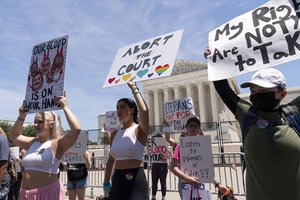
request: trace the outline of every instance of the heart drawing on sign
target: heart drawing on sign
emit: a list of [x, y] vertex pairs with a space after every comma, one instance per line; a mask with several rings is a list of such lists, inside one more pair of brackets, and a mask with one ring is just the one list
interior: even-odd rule
[[115, 79], [115, 77], [111, 78], [110, 77], [108, 81], [110, 85]]
[[123, 75], [122, 78], [125, 82], [126, 81], [131, 77], [131, 74], [126, 74], [128, 75]]
[[162, 67], [161, 65], [156, 67], [155, 70], [158, 75], [160, 75], [166, 71], [169, 67], [169, 66], [170, 65], [166, 64]]
[[148, 71], [148, 69], [144, 69], [146, 70], [139, 70], [137, 73], [137, 74], [141, 79]]
[[115, 80], [116, 85], [120, 80], [121, 79], [116, 79], [118, 80]]

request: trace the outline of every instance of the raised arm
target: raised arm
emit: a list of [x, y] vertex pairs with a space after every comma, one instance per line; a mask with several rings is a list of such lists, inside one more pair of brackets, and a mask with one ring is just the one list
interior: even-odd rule
[[171, 137], [171, 133], [167, 132], [165, 134], [165, 138], [169, 145], [173, 147], [174, 149], [176, 146], [176, 141], [172, 138]]
[[10, 138], [14, 145], [16, 146], [20, 146], [22, 149], [27, 150], [35, 139], [35, 137], [30, 137], [22, 135], [23, 129], [23, 125], [26, 118], [26, 115], [25, 108], [22, 104], [19, 109], [19, 115], [13, 126], [10, 134]]
[[140, 114], [139, 123], [139, 127], [143, 134], [147, 137], [148, 137], [149, 131], [149, 118], [148, 107], [143, 98], [140, 92], [135, 83], [129, 81], [128, 83], [127, 83], [130, 89], [131, 89], [138, 107], [138, 109]]
[[61, 137], [58, 138], [58, 142], [57, 151], [58, 158], [61, 158], [64, 153], [65, 152], [74, 144], [78, 137], [80, 133], [81, 129], [79, 121], [75, 115], [73, 113], [69, 107], [67, 102], [66, 95], [62, 96], [57, 97], [57, 102], [60, 107], [62, 107], [63, 110], [69, 126], [70, 127], [70, 131], [69, 131]]
[[86, 151], [83, 156], [84, 156], [85, 160], [85, 165], [87, 169], [90, 169], [92, 165], [91, 162], [91, 157], [89, 151]]

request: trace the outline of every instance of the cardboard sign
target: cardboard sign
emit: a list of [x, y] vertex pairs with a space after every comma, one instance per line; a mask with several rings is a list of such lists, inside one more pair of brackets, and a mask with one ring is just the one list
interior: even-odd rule
[[14, 160], [15, 162], [15, 166], [16, 172], [21, 172], [20, 159], [20, 149], [17, 145], [16, 147], [10, 147], [10, 158]]
[[106, 111], [105, 118], [105, 125], [104, 127], [106, 132], [110, 133], [113, 132], [113, 131], [118, 129], [121, 125], [121, 124], [117, 116], [117, 112], [115, 111], [108, 111], [107, 113]]
[[150, 137], [152, 138], [148, 138], [147, 148], [147, 152], [150, 163], [167, 163], [168, 147], [166, 139], [163, 137]]
[[299, 1], [291, 0], [273, 0], [251, 11], [240, 16], [217, 28], [209, 33], [209, 46], [212, 52], [208, 59], [208, 80], [218, 80], [227, 78], [264, 68], [273, 66], [300, 58], [300, 22], [299, 24], [300, 8]]
[[156, 78], [169, 76], [171, 74], [175, 61], [180, 42], [184, 30], [179, 30], [174, 32], [173, 32], [139, 42], [120, 48], [117, 53], [114, 60], [108, 75], [103, 85], [103, 88], [125, 84], [129, 79], [133, 79], [134, 82], [145, 80], [155, 79]]
[[31, 113], [61, 109], [56, 104], [55, 98], [58, 96], [62, 96], [64, 92], [64, 84], [65, 70], [68, 40], [68, 36], [58, 38], [33, 46], [32, 54], [28, 76], [27, 87], [26, 85], [25, 105], [26, 113]]
[[87, 140], [88, 136], [86, 131], [81, 131], [80, 134], [77, 139], [73, 146], [65, 152], [62, 158], [62, 162], [73, 163], [84, 163], [86, 162], [84, 157], [83, 155], [87, 149]]
[[205, 136], [188, 136], [180, 138], [180, 168], [183, 173], [187, 175], [192, 176], [199, 178], [200, 182], [209, 183], [213, 183], [214, 179], [214, 173], [213, 160], [211, 142], [211, 138], [210, 134]]
[[195, 113], [192, 98], [182, 98], [184, 99], [180, 99], [169, 101], [164, 103], [164, 108], [165, 120], [166, 122], [163, 128], [163, 132], [186, 132], [186, 125], [187, 121], [190, 117], [195, 116]]

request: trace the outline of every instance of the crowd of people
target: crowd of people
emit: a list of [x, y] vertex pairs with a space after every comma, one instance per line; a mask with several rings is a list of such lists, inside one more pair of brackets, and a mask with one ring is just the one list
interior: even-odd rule
[[[227, 107], [235, 116], [241, 127], [246, 169], [246, 199], [251, 200], [280, 199], [300, 199], [300, 159], [298, 150], [300, 154], [300, 141], [297, 124], [293, 124], [285, 112], [286, 108], [293, 108], [294, 119], [300, 116], [300, 97], [297, 97], [287, 105], [280, 104], [287, 94], [285, 77], [281, 72], [273, 68], [264, 68], [256, 72], [249, 81], [241, 84], [241, 88], [250, 88], [250, 101], [242, 100], [231, 88], [226, 79], [213, 82], [216, 90]], [[80, 122], [70, 108], [65, 95], [56, 97], [56, 103], [63, 111], [69, 126], [69, 130], [63, 134], [58, 116], [52, 111], [36, 112], [34, 121], [35, 136], [23, 136], [23, 126], [27, 116], [25, 105], [21, 105], [18, 110], [19, 114], [7, 138], [5, 133], [0, 127], [0, 199], [41, 200], [58, 200], [65, 199], [65, 188], [58, 178], [59, 170], [61, 165], [66, 169], [68, 178], [67, 189], [69, 199], [84, 200], [88, 177], [88, 170], [95, 165], [95, 159], [87, 150], [83, 155], [86, 163], [63, 163], [62, 159], [65, 152], [74, 145], [81, 131]], [[159, 179], [161, 184], [162, 200], [166, 199], [167, 186], [166, 181], [168, 170], [179, 178], [178, 186], [179, 196], [183, 198], [182, 191], [196, 187], [204, 189], [204, 183], [200, 178], [183, 172], [180, 167], [180, 153], [182, 147], [166, 133], [156, 137], [164, 137], [170, 146], [174, 148], [170, 165], [166, 163], [151, 163], [152, 179], [152, 193], [149, 195], [149, 187], [144, 168], [145, 151], [150, 134], [149, 109], [137, 85], [132, 79], [126, 82], [134, 98], [120, 98], [116, 104], [117, 116], [123, 126], [110, 133], [110, 148], [109, 155], [106, 165], [103, 186], [105, 198], [111, 200], [148, 200], [151, 195], [151, 200], [156, 200]], [[196, 136], [201, 138], [204, 134], [201, 127], [200, 120], [197, 116], [193, 116], [187, 120], [185, 137]], [[231, 189], [214, 179], [214, 185], [221, 194], [227, 193]], [[10, 146], [19, 147], [19, 159], [10, 159]], [[211, 53], [208, 47], [204, 53], [205, 58], [209, 57]], [[20, 167], [16, 171], [15, 164], [19, 163]], [[236, 199], [232, 195], [230, 199]]]
[[[214, 81], [215, 88], [224, 102], [240, 123], [243, 134], [243, 142], [246, 166], [246, 193], [247, 199], [299, 199], [300, 195], [299, 189], [300, 179], [297, 175], [300, 170], [298, 153], [300, 141], [296, 128], [285, 122], [283, 111], [284, 105], [279, 105], [287, 93], [284, 75], [278, 70], [271, 68], [258, 70], [249, 81], [241, 84], [241, 87], [250, 87], [250, 103], [244, 100], [234, 93], [226, 80]], [[77, 139], [81, 130], [79, 121], [68, 106], [66, 95], [57, 97], [57, 102], [63, 110], [70, 129], [67, 133], [62, 134], [61, 126], [56, 114], [52, 111], [36, 113], [34, 119], [35, 137], [23, 136], [23, 124], [26, 118], [24, 104], [19, 107], [19, 115], [11, 130], [8, 138], [0, 127], [0, 179], [1, 183], [0, 194], [0, 199], [40, 199], [44, 200], [51, 199], [65, 199], [65, 189], [57, 176], [63, 155], [74, 143]], [[180, 168], [180, 145], [166, 133], [158, 137], [164, 137], [168, 143], [174, 150], [169, 167], [166, 163], [155, 163], [151, 164], [152, 172], [152, 193], [149, 195], [148, 184], [144, 170], [144, 163], [145, 149], [149, 136], [150, 129], [149, 122], [148, 107], [135, 82], [128, 81], [128, 86], [133, 94], [134, 100], [130, 98], [121, 98], [116, 105], [118, 118], [122, 122], [122, 126], [110, 134], [110, 148], [109, 157], [106, 165], [103, 186], [105, 198], [110, 200], [127, 199], [150, 199], [155, 200], [158, 187], [158, 179], [161, 184], [162, 199], [166, 199], [166, 180], [168, 169], [179, 178], [178, 188], [180, 197], [182, 197], [182, 190], [196, 186], [203, 187], [203, 183], [199, 178], [185, 174]], [[69, 199], [84, 199], [88, 175], [88, 170], [92, 165], [91, 156], [88, 151], [84, 153], [85, 164], [74, 164], [64, 163], [68, 178], [67, 188]], [[203, 136], [199, 118], [193, 116], [186, 123], [186, 136]], [[16, 146], [20, 148], [20, 160], [10, 158], [9, 146]], [[214, 180], [215, 186], [220, 193], [226, 193], [229, 188]], [[298, 115], [300, 105], [299, 97], [288, 104], [295, 107]], [[278, 190], [284, 187], [290, 192], [274, 194], [274, 188]], [[16, 161], [20, 163], [21, 168], [17, 171], [7, 166], [15, 165]], [[250, 112], [254, 113], [256, 117], [250, 121], [245, 121]], [[280, 179], [287, 184], [271, 184]], [[210, 56], [210, 50], [206, 48], [205, 57]]]

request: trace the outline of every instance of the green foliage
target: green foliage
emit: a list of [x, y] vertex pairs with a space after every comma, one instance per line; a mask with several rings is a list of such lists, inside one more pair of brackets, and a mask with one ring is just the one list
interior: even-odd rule
[[37, 136], [35, 134], [34, 125], [29, 125], [23, 129], [23, 135], [33, 137]]
[[108, 134], [105, 134], [101, 139], [101, 144], [104, 145], [108, 145], [109, 143], [109, 138]]
[[0, 122], [0, 126], [6, 134], [8, 136], [9, 135], [12, 128], [12, 125], [6, 121], [2, 122]]

